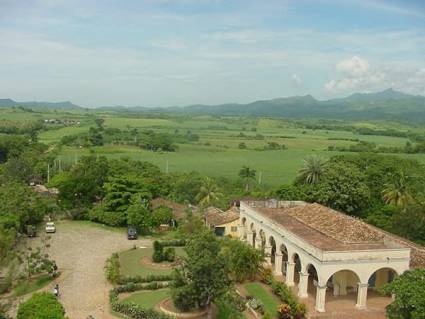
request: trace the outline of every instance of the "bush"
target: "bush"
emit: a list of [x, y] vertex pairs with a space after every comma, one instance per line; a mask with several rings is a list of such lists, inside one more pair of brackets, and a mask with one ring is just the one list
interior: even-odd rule
[[292, 318], [299, 319], [305, 318], [307, 311], [306, 307], [303, 303], [298, 303], [297, 299], [292, 292], [289, 287], [284, 284], [285, 283], [275, 281], [273, 277], [267, 277], [271, 287], [274, 293], [280, 298], [283, 303], [289, 307]]
[[245, 304], [245, 300], [233, 290], [231, 290], [225, 294], [215, 301], [218, 309], [218, 319], [241, 319], [245, 318], [242, 313], [246, 308]]
[[254, 310], [261, 314], [264, 314], [264, 304], [259, 300], [255, 298], [252, 298], [248, 301], [248, 305]]
[[164, 260], [171, 262], [173, 262], [175, 259], [176, 255], [175, 248], [169, 247], [164, 252], [163, 256]]
[[136, 276], [130, 276], [124, 277], [119, 279], [117, 283], [121, 285], [132, 282], [133, 283], [145, 283], [157, 281], [170, 281], [174, 278], [173, 277], [170, 273], [169, 275], [150, 275], [146, 277]]
[[107, 280], [112, 283], [116, 283], [119, 281], [120, 277], [120, 270], [119, 255], [115, 252], [107, 261], [105, 267], [105, 272]]
[[152, 260], [157, 263], [164, 261], [174, 262], [176, 254], [174, 248], [170, 247], [165, 250], [163, 249], [164, 247], [163, 243], [156, 241], [153, 244], [154, 251], [152, 256]]
[[52, 319], [65, 319], [65, 311], [63, 307], [54, 295], [50, 293], [42, 292], [44, 293], [36, 293], [29, 299], [25, 302], [20, 304], [18, 310], [17, 319], [43, 319], [47, 318]]
[[130, 282], [123, 285], [118, 286], [114, 288], [112, 290], [118, 294], [127, 292], [131, 292], [143, 290], [155, 290], [163, 288], [167, 288], [169, 286], [168, 282], [158, 282], [142, 283], [138, 283]]

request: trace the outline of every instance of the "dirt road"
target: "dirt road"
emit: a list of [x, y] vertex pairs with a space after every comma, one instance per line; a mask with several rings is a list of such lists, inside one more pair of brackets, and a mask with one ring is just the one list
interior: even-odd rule
[[[93, 226], [76, 222], [64, 221], [57, 224], [57, 232], [52, 235], [48, 252], [56, 262], [62, 274], [57, 281], [60, 287], [60, 299], [65, 308], [67, 316], [71, 319], [86, 319], [90, 314], [96, 319], [103, 319], [116, 318], [109, 314], [108, 292], [110, 287], [105, 278], [104, 269], [105, 261], [112, 253], [130, 248], [134, 246], [146, 246], [151, 244], [150, 240], [145, 239], [133, 241], [127, 240], [125, 232], [112, 231], [98, 226]], [[51, 289], [54, 283], [46, 288]]]

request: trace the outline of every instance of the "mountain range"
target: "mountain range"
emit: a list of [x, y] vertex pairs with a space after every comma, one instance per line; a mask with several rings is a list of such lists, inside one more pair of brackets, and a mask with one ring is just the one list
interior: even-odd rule
[[35, 101], [23, 102], [18, 102], [11, 99], [0, 99], [0, 107], [22, 107], [38, 109], [74, 109], [81, 108], [80, 106], [76, 105], [69, 101], [57, 102], [39, 102]]
[[[153, 112], [187, 114], [205, 114], [227, 116], [262, 116], [296, 118], [319, 118], [342, 119], [380, 119], [403, 120], [425, 122], [425, 96], [405, 94], [390, 88], [381, 92], [369, 93], [355, 93], [347, 97], [320, 101], [310, 95], [279, 98], [268, 100], [261, 100], [245, 104], [232, 103], [217, 105], [204, 105], [200, 104], [194, 105], [157, 108], [145, 107], [105, 106], [96, 109], [105, 111], [122, 112]], [[55, 103], [43, 102], [18, 102], [8, 99], [0, 100], [0, 107], [21, 106], [33, 108], [49, 108], [68, 109], [80, 107], [70, 102], [59, 102]]]

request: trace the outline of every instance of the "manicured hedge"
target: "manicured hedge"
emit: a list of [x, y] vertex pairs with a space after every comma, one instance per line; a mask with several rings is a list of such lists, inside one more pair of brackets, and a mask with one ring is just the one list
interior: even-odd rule
[[129, 283], [143, 283], [156, 282], [154, 281], [160, 282], [165, 281], [169, 281], [173, 280], [173, 276], [170, 274], [166, 275], [150, 275], [145, 277], [139, 276], [128, 276], [119, 278], [117, 282], [118, 284], [123, 285]]
[[119, 257], [118, 253], [114, 253], [111, 257], [107, 259], [105, 267], [105, 272], [107, 280], [112, 283], [117, 283], [121, 277], [120, 272], [120, 266]]
[[168, 282], [153, 282], [147, 283], [141, 284], [143, 283], [136, 283], [130, 282], [123, 285], [118, 286], [112, 289], [118, 294], [126, 292], [132, 292], [142, 290], [155, 290], [163, 288], [167, 288], [169, 286]]

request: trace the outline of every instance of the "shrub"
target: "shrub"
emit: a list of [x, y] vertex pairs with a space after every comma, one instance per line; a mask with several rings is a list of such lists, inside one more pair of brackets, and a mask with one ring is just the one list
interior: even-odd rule
[[291, 313], [291, 307], [287, 304], [283, 304], [279, 305], [277, 310], [278, 316], [279, 319], [290, 319], [292, 318]]
[[252, 298], [248, 301], [248, 305], [253, 309], [259, 313], [262, 314], [264, 314], [264, 307], [263, 303], [259, 300], [255, 298]]
[[216, 300], [215, 303], [218, 309], [218, 319], [243, 319], [244, 317], [242, 313], [246, 308], [245, 301], [241, 296], [237, 294], [235, 290], [229, 290], [229, 291]]
[[174, 262], [176, 254], [175, 252], [175, 248], [171, 247], [170, 247], [164, 250], [164, 244], [156, 240], [153, 244], [154, 251], [152, 256], [152, 260], [157, 263], [164, 261]]
[[291, 314], [293, 318], [298, 319], [306, 318], [305, 317], [307, 310], [304, 304], [298, 303], [297, 299], [292, 292], [289, 287], [284, 284], [285, 283], [275, 281], [273, 277], [268, 277], [269, 282], [270, 280], [270, 285], [273, 291], [281, 300], [284, 304], [288, 305]]
[[47, 318], [52, 319], [65, 319], [65, 311], [63, 307], [54, 295], [50, 293], [42, 292], [44, 293], [36, 293], [29, 299], [25, 302], [20, 304], [18, 310], [17, 319], [43, 319]]
[[172, 262], [175, 260], [176, 255], [175, 248], [170, 247], [166, 249], [163, 254], [163, 259], [167, 261]]
[[118, 286], [114, 288], [112, 290], [118, 294], [127, 292], [131, 292], [143, 290], [155, 290], [168, 287], [169, 286], [168, 282], [158, 282], [142, 283], [138, 283], [130, 282], [123, 285]]
[[121, 285], [132, 282], [133, 283], [145, 283], [157, 281], [161, 282], [162, 281], [170, 281], [174, 278], [173, 277], [170, 273], [169, 275], [150, 275], [145, 277], [137, 276], [129, 276], [120, 278], [117, 283]]
[[106, 262], [105, 268], [105, 272], [107, 280], [112, 283], [116, 283], [119, 281], [120, 277], [120, 270], [119, 255], [115, 252]]

